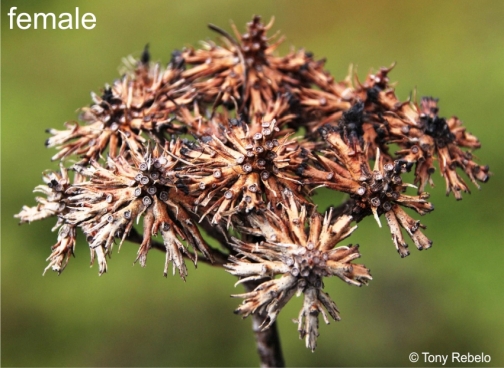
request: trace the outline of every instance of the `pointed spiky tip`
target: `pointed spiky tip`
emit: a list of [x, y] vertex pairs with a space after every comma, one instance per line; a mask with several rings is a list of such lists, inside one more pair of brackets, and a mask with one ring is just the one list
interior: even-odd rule
[[146, 65], [149, 63], [151, 58], [149, 50], [149, 43], [147, 43], [144, 48], [143, 52], [142, 52], [140, 60], [142, 64]]

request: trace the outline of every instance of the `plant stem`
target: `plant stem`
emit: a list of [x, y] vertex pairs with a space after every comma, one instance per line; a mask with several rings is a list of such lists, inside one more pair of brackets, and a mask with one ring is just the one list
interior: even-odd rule
[[[269, 367], [285, 367], [285, 364], [281, 347], [280, 338], [276, 320], [267, 330], [262, 330], [261, 325], [266, 318], [266, 315], [262, 313], [254, 313], [252, 316], [252, 328], [256, 342], [256, 346], [260, 361], [260, 366], [264, 368]], [[251, 292], [260, 284], [265, 280], [259, 280], [257, 281], [251, 281], [243, 284], [247, 292]]]
[[[198, 261], [201, 262], [206, 263], [212, 266], [221, 267], [228, 262], [227, 258], [228, 256], [220, 251], [216, 249], [210, 247], [209, 249], [211, 250], [213, 258], [213, 262], [202, 255], [198, 255]], [[141, 244], [144, 236], [139, 233], [133, 228], [128, 235], [126, 239], [127, 240], [133, 243]], [[151, 241], [151, 248], [159, 250], [166, 253], [166, 247], [162, 243], [155, 241]], [[187, 252], [192, 253], [191, 251], [187, 250]], [[186, 254], [183, 256], [187, 258]]]

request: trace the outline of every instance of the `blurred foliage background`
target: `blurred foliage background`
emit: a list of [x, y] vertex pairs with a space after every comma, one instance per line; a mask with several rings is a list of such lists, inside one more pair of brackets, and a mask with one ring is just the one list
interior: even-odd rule
[[[109, 272], [100, 278], [96, 267], [89, 269], [88, 249], [82, 237], [77, 241], [76, 256], [59, 278], [53, 273], [41, 276], [56, 235], [50, 232], [53, 220], [19, 227], [13, 216], [24, 205], [35, 205], [32, 189], [40, 183], [43, 169], [56, 169], [58, 164], [49, 160], [55, 151], [44, 148], [45, 128], [61, 128], [64, 121], [77, 119], [76, 109], [90, 103], [89, 94], [117, 78], [122, 56], [139, 56], [145, 44], [150, 42], [152, 58], [166, 64], [173, 49], [198, 44], [198, 40], [219, 38], [205, 26], [211, 22], [229, 31], [232, 19], [241, 31], [254, 14], [276, 18], [274, 29], [288, 36], [279, 52], [284, 54], [292, 47], [302, 47], [327, 60], [326, 66], [338, 81], [345, 78], [350, 64], [355, 65], [362, 80], [368, 71], [397, 62], [390, 79], [397, 82], [397, 94], [404, 101], [416, 88], [418, 96], [429, 95], [440, 97], [441, 116], [459, 115], [469, 130], [480, 138], [484, 148], [476, 153], [482, 163], [489, 164], [494, 176], [479, 192], [476, 188], [460, 202], [444, 196], [444, 182], [437, 172], [433, 175], [437, 186], [431, 190], [435, 211], [421, 220], [429, 227], [426, 233], [434, 242], [434, 248], [421, 253], [413, 249], [411, 256], [401, 260], [393, 247], [387, 227], [379, 229], [371, 217], [361, 223], [350, 241], [361, 244], [362, 262], [371, 269], [374, 279], [368, 287], [359, 289], [330, 278], [325, 287], [337, 302], [343, 321], [322, 327], [317, 350], [313, 355], [298, 338], [292, 318], [296, 318], [302, 300], [292, 300], [279, 316], [279, 325], [286, 361], [289, 366], [407, 366], [409, 352], [491, 354], [490, 366], [504, 366], [503, 219], [504, 134], [502, 112], [504, 93], [504, 1], [322, 1], [152, 1], [2, 1], [2, 52], [1, 219], [2, 223], [1, 316], [1, 366], [256, 366], [258, 362], [249, 320], [242, 320], [231, 312], [241, 301], [228, 296], [243, 290], [233, 287], [235, 279], [221, 270], [202, 265], [191, 270], [186, 284], [177, 276], [162, 277], [164, 255], [152, 251], [146, 269], [132, 265], [137, 247], [127, 243], [109, 263]], [[7, 14], [11, 6], [18, 6], [17, 12], [74, 12], [75, 5], [97, 17], [95, 30], [10, 30]], [[322, 206], [341, 203], [340, 197], [321, 192], [316, 199]]]

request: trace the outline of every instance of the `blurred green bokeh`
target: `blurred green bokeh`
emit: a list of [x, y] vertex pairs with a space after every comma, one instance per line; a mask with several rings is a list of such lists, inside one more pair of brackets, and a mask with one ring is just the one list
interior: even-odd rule
[[[481, 163], [489, 164], [494, 175], [490, 182], [458, 202], [444, 196], [444, 182], [437, 172], [431, 198], [437, 209], [421, 220], [428, 226], [427, 235], [435, 241], [433, 249], [420, 253], [413, 249], [411, 256], [401, 260], [393, 248], [387, 228], [379, 229], [372, 219], [363, 222], [350, 241], [361, 244], [362, 262], [371, 269], [374, 279], [368, 287], [359, 289], [329, 278], [325, 286], [340, 308], [343, 321], [322, 327], [317, 350], [313, 355], [297, 337], [296, 327], [290, 320], [296, 317], [302, 300], [293, 299], [280, 315], [279, 325], [286, 361], [289, 366], [408, 366], [410, 352], [490, 354], [493, 360], [486, 366], [504, 366], [503, 209], [504, 135], [501, 110], [504, 98], [504, 2], [500, 1], [280, 1], [82, 1], [2, 1], [2, 101], [1, 176], [2, 307], [1, 366], [257, 366], [258, 362], [249, 321], [232, 314], [239, 301], [228, 296], [243, 289], [233, 287], [235, 279], [221, 270], [202, 265], [191, 270], [186, 284], [177, 277], [162, 278], [164, 255], [152, 251], [146, 269], [132, 265], [137, 247], [127, 243], [109, 263], [109, 272], [99, 279], [96, 267], [89, 269], [88, 249], [80, 237], [74, 258], [60, 278], [52, 273], [41, 276], [50, 247], [57, 237], [50, 230], [53, 220], [19, 227], [13, 216], [24, 205], [35, 205], [32, 189], [41, 182], [41, 171], [58, 167], [49, 159], [55, 151], [44, 148], [45, 128], [61, 128], [64, 121], [76, 119], [76, 109], [90, 103], [89, 93], [116, 79], [122, 56], [139, 55], [148, 42], [154, 59], [167, 63], [173, 49], [197, 44], [198, 40], [218, 37], [205, 26], [211, 22], [227, 30], [232, 19], [240, 30], [253, 14], [261, 14], [266, 22], [274, 14], [275, 27], [288, 37], [279, 52], [286, 53], [291, 46], [303, 47], [328, 60], [326, 66], [338, 80], [345, 77], [352, 62], [362, 79], [370, 69], [398, 62], [390, 78], [399, 82], [396, 93], [404, 100], [413, 92], [439, 97], [442, 116], [457, 114], [484, 145], [477, 153]], [[97, 16], [95, 30], [10, 30], [7, 14], [11, 6], [18, 6], [17, 12], [73, 12], [76, 6]], [[342, 198], [325, 193], [316, 197], [319, 204], [338, 203]]]

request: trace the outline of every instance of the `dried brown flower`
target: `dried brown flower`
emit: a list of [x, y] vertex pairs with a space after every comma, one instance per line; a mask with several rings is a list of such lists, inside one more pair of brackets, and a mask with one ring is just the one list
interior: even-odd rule
[[147, 254], [151, 247], [151, 237], [160, 231], [166, 248], [166, 261], [164, 274], [167, 275], [169, 262], [172, 261], [183, 279], [187, 274], [187, 269], [183, 261], [184, 254], [196, 263], [197, 257], [188, 252], [179, 239], [185, 240], [196, 249], [204, 254], [206, 258], [211, 259], [207, 246], [188, 211], [190, 206], [186, 197], [178, 191], [174, 170], [178, 163], [174, 157], [180, 156], [182, 145], [180, 139], [169, 143], [163, 148], [157, 146], [141, 155], [130, 150], [131, 163], [125, 158], [129, 155], [123, 152], [115, 158], [108, 158], [108, 169], [93, 161], [90, 168], [75, 167], [81, 174], [91, 179], [73, 187], [69, 198], [73, 211], [67, 215], [67, 222], [80, 226], [88, 237], [90, 247], [99, 260], [101, 273], [106, 272], [106, 263], [104, 255], [110, 253], [116, 237], [121, 237], [121, 244], [130, 232], [136, 219], [143, 216], [143, 238], [137, 257], [141, 265], [145, 266]]
[[150, 64], [147, 48], [141, 60], [128, 59], [129, 66], [123, 77], [104, 89], [102, 96], [91, 93], [93, 102], [91, 106], [82, 108], [80, 118], [86, 125], [80, 125], [76, 122], [70, 122], [66, 124], [67, 130], [47, 129], [52, 136], [46, 142], [46, 147], [57, 147], [59, 151], [51, 159], [56, 160], [64, 158], [74, 154], [81, 157], [80, 163], [84, 164], [91, 160], [98, 160], [101, 154], [107, 150], [110, 156], [115, 157], [118, 152], [125, 137], [129, 139], [128, 145], [133, 149], [138, 150], [147, 142], [141, 135], [143, 131], [155, 138], [163, 138], [166, 133], [178, 133], [183, 132], [185, 128], [175, 122], [173, 114], [179, 105], [190, 104], [195, 96], [180, 78], [181, 68], [173, 61], [166, 69], [162, 69], [159, 64]]
[[[372, 147], [382, 147], [388, 142], [395, 142], [403, 149], [396, 154], [408, 171], [415, 164], [415, 182], [419, 187], [419, 193], [424, 191], [426, 182], [432, 182], [430, 175], [434, 172], [433, 161], [438, 159], [441, 174], [446, 181], [447, 193], [453, 192], [457, 199], [461, 199], [460, 191], [469, 192], [468, 187], [455, 171], [457, 167], [461, 167], [474, 184], [479, 188], [477, 181], [486, 182], [489, 178], [489, 167], [477, 165], [472, 159], [472, 155], [470, 151], [465, 152], [460, 148], [465, 147], [475, 149], [481, 147], [478, 139], [466, 131], [459, 119], [454, 117], [447, 120], [438, 116], [438, 100], [431, 97], [422, 97], [420, 106], [409, 101], [401, 102], [396, 96], [393, 88], [388, 85], [388, 75], [392, 68], [383, 68], [375, 75], [370, 75], [356, 94], [366, 99], [366, 111], [368, 123], [363, 125], [372, 124], [376, 133], [368, 135], [366, 142]], [[367, 132], [372, 131], [368, 127]]]
[[350, 226], [352, 220], [351, 216], [342, 216], [330, 225], [331, 214], [327, 212], [324, 218], [316, 212], [309, 216], [305, 206], [298, 206], [292, 194], [286, 191], [284, 197], [286, 204], [280, 217], [271, 211], [250, 215], [251, 229], [241, 229], [246, 233], [260, 236], [263, 240], [254, 244], [235, 239], [235, 248], [239, 256], [230, 258], [232, 262], [225, 266], [231, 274], [241, 277], [239, 283], [266, 278], [254, 291], [233, 296], [244, 298], [244, 302], [235, 312], [245, 317], [256, 312], [266, 312], [267, 318], [263, 323], [262, 328], [268, 328], [275, 321], [278, 314], [285, 304], [297, 293], [304, 293], [304, 303], [298, 318], [298, 328], [301, 338], [306, 338], [306, 346], [313, 351], [316, 346], [316, 339], [318, 335], [318, 316], [321, 312], [325, 322], [329, 323], [325, 309], [336, 322], [340, 319], [336, 305], [323, 290], [323, 277], [337, 276], [347, 283], [358, 286], [365, 284], [372, 278], [365, 266], [351, 263], [354, 259], [361, 257], [357, 246], [335, 246], [351, 234], [357, 228]]
[[294, 140], [289, 139], [289, 135], [277, 128], [275, 120], [249, 125], [237, 119], [221, 121], [221, 138], [215, 136], [203, 136], [199, 143], [181, 151], [183, 156], [191, 165], [179, 175], [187, 185], [187, 192], [196, 197], [195, 205], [201, 208], [202, 218], [214, 212], [212, 223], [218, 223], [221, 217], [240, 213], [248, 213], [252, 210], [269, 205], [276, 208], [282, 201], [281, 193], [288, 188], [301, 202], [306, 202], [307, 193], [296, 170], [306, 159], [298, 143]]
[[384, 213], [392, 233], [392, 237], [397, 250], [402, 258], [408, 255], [407, 246], [402, 237], [400, 227], [405, 228], [419, 250], [430, 248], [432, 244], [418, 229], [424, 226], [413, 219], [402, 210], [400, 206], [411, 208], [421, 215], [431, 212], [434, 208], [427, 200], [429, 194], [425, 193], [415, 196], [403, 194], [407, 187], [412, 185], [402, 183], [401, 173], [404, 169], [400, 161], [388, 162], [389, 158], [381, 156], [378, 148], [375, 158], [374, 166], [372, 170], [369, 164], [368, 155], [361, 146], [353, 131], [343, 130], [326, 127], [321, 131], [330, 148], [327, 150], [328, 156], [334, 156], [333, 160], [325, 156], [320, 156], [319, 159], [326, 168], [334, 173], [332, 180], [324, 183], [327, 187], [350, 194], [352, 199], [352, 205], [349, 209], [351, 215], [359, 221], [366, 216], [372, 214], [381, 228], [379, 216]]
[[273, 52], [281, 41], [269, 46], [266, 31], [270, 29], [273, 22], [265, 26], [260, 22], [260, 17], [256, 16], [247, 26], [247, 32], [241, 35], [234, 26], [234, 29], [238, 42], [224, 31], [214, 26], [212, 28], [224, 36], [225, 45], [218, 46], [211, 42], [205, 43], [204, 48], [199, 50], [187, 49], [182, 52], [182, 56], [186, 63], [193, 66], [182, 73], [182, 77], [194, 82], [193, 85], [204, 100], [215, 105], [222, 103], [229, 109], [239, 106], [246, 106], [250, 116], [263, 115], [266, 111], [266, 104], [282, 92], [282, 85], [291, 82], [298, 84], [296, 80], [281, 73], [271, 62]]
[[[431, 155], [433, 150], [438, 159], [440, 171], [446, 182], [446, 191], [447, 195], [452, 191], [457, 199], [461, 199], [460, 191], [470, 192], [468, 187], [456, 172], [457, 167], [462, 169], [478, 189], [479, 187], [477, 181], [486, 182], [489, 178], [489, 170], [488, 166], [482, 166], [477, 164], [473, 161], [471, 152], [464, 152], [460, 147], [466, 147], [474, 149], [481, 147], [479, 140], [474, 136], [469, 133], [462, 127], [462, 123], [457, 117], [453, 117], [447, 120], [438, 116], [437, 100], [430, 97], [424, 97], [421, 104], [420, 127], [424, 136], [431, 138], [431, 141], [424, 141], [421, 147], [423, 151]], [[417, 175], [417, 180], [420, 184], [420, 189], [422, 189], [428, 179], [425, 175]], [[433, 170], [422, 170], [428, 173]]]

